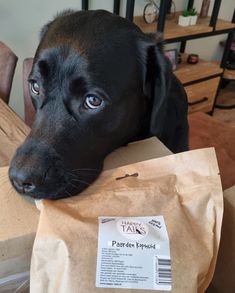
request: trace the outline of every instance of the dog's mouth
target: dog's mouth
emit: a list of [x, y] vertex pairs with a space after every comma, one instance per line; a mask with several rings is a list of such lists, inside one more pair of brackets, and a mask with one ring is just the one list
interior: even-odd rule
[[46, 195], [46, 198], [55, 199], [65, 198], [77, 195], [90, 186], [97, 178], [101, 172], [102, 168], [98, 169], [90, 168], [78, 168], [71, 170], [67, 171], [61, 180], [61, 182], [58, 182], [57, 189], [56, 193], [55, 191], [37, 194], [34, 198], [44, 198], [42, 194]]
[[69, 161], [64, 159], [55, 150], [55, 149], [39, 142], [34, 141], [30, 143], [23, 144], [17, 151], [11, 162], [9, 170], [9, 178], [13, 186], [18, 193], [37, 199], [59, 199], [77, 195], [94, 182], [101, 172], [102, 170], [102, 163], [92, 163], [94, 159], [86, 163], [81, 160], [76, 162], [64, 163]]
[[73, 196], [78, 194], [91, 185], [97, 178], [101, 172], [101, 168], [97, 169], [93, 168], [81, 168], [73, 169], [68, 171], [58, 170], [54, 170], [51, 168], [47, 171], [46, 175], [42, 176], [41, 180], [35, 180], [35, 176], [31, 176], [31, 180], [22, 180], [23, 176], [19, 170], [17, 176], [14, 175], [15, 171], [13, 166], [9, 170], [9, 174], [10, 180], [13, 186], [17, 192], [23, 195], [29, 196], [35, 199], [59, 199]]

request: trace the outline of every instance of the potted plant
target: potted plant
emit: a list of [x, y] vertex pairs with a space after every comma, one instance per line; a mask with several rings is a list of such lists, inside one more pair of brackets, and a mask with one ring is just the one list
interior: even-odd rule
[[190, 25], [196, 25], [198, 16], [197, 17], [197, 12], [195, 8], [193, 8], [189, 10], [190, 18]]
[[189, 26], [190, 24], [190, 14], [189, 10], [184, 10], [180, 16], [179, 17], [178, 24], [181, 26]]

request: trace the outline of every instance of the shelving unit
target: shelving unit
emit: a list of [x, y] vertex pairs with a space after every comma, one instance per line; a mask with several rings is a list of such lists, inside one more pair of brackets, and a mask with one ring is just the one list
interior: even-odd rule
[[[227, 39], [225, 43], [223, 56], [220, 64], [213, 62], [208, 62], [200, 59], [198, 65], [190, 65], [185, 61], [187, 56], [183, 55], [183, 61], [175, 72], [176, 76], [180, 79], [185, 88], [188, 95], [189, 112], [202, 111], [212, 113], [215, 105], [216, 98], [218, 94], [222, 77], [230, 77], [235, 75], [234, 73], [225, 69], [226, 62], [233, 38], [233, 32], [235, 32], [235, 10], [231, 22], [218, 19], [218, 16], [222, 0], [215, 0], [214, 3], [211, 16], [204, 18], [198, 18], [198, 22], [195, 26], [182, 27], [178, 25], [178, 17], [180, 12], [176, 13], [173, 19], [167, 19], [167, 12], [168, 0], [161, 0], [160, 3], [158, 23], [146, 24], [143, 19], [143, 16], [138, 16], [134, 17], [135, 0], [127, 0], [126, 5], [126, 18], [134, 22], [144, 33], [155, 33], [159, 32], [163, 33], [165, 43], [181, 43], [180, 50], [181, 54], [185, 52], [187, 41], [194, 39], [209, 37], [222, 34], [227, 34]], [[120, 0], [113, 0], [113, 12], [119, 15], [120, 9]], [[88, 0], [82, 0], [82, 9], [89, 9]], [[194, 4], [194, 0], [188, 0], [187, 9], [193, 8]]]
[[[176, 12], [174, 19], [166, 20], [165, 24], [164, 35], [164, 40], [166, 40], [166, 43], [182, 40], [185, 38], [187, 40], [196, 38], [200, 38], [218, 34], [227, 33], [232, 29], [235, 29], [235, 23], [231, 23], [231, 22], [218, 19], [216, 26], [214, 31], [210, 24], [210, 17], [202, 18], [198, 18], [198, 21], [196, 25], [184, 27], [178, 25], [178, 18], [181, 12]], [[149, 24], [145, 23], [142, 16], [137, 16], [133, 18], [133, 22], [140, 27], [143, 32], [147, 33], [151, 33], [156, 32], [156, 23]]]
[[233, 70], [225, 69], [223, 74], [223, 78], [230, 80], [235, 80], [235, 70]]
[[215, 98], [220, 81], [223, 70], [217, 62], [210, 62], [200, 59], [197, 64], [188, 64], [186, 60], [187, 60], [188, 55], [184, 53], [182, 55], [182, 61], [175, 72], [175, 74], [179, 79], [182, 83], [186, 91], [188, 98], [189, 109], [189, 113], [196, 112], [194, 111], [210, 112], [213, 107]]
[[198, 63], [196, 64], [191, 64], [187, 63], [187, 59], [188, 55], [184, 53], [181, 56], [182, 60], [181, 64], [179, 64], [177, 69], [174, 73], [180, 80], [184, 86], [186, 86], [190, 84], [198, 82], [203, 81], [209, 77], [211, 78], [218, 77], [223, 73], [223, 69], [221, 68], [217, 62], [211, 62], [200, 59]]
[[[218, 19], [218, 15], [220, 7], [221, 0], [215, 0], [211, 17], [199, 18], [197, 24], [193, 26], [184, 27], [178, 26], [178, 18], [181, 12], [177, 12], [173, 19], [168, 19], [166, 14], [167, 0], [161, 0], [158, 23], [149, 24], [145, 23], [142, 16], [133, 17], [133, 14], [129, 13], [129, 18], [146, 33], [162, 32], [164, 37], [165, 43], [173, 43], [180, 42], [181, 44], [180, 52], [184, 53], [186, 48], [186, 42], [189, 40], [202, 38], [222, 34], [229, 34], [225, 44], [223, 57], [220, 64], [217, 62], [208, 62], [204, 60], [199, 60], [199, 64], [193, 65], [186, 62], [187, 58], [186, 54], [182, 54], [182, 62], [174, 73], [177, 76], [184, 86], [188, 96], [189, 113], [199, 111], [213, 113], [216, 99], [220, 87], [221, 77], [227, 77], [232, 78], [235, 74], [232, 72], [225, 69], [226, 60], [231, 43], [232, 35], [235, 30], [235, 11], [231, 22]], [[194, 4], [194, 0], [188, 0], [188, 9], [192, 8]], [[127, 5], [131, 3], [136, 2], [132, 0], [127, 0]]]

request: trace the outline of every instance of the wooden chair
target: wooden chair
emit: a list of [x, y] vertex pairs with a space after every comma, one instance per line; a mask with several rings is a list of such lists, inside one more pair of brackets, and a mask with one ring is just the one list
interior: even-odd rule
[[28, 78], [31, 71], [33, 62], [33, 58], [25, 58], [23, 62], [23, 87], [24, 105], [25, 123], [29, 126], [31, 127], [34, 120], [35, 113], [35, 109], [34, 109], [29, 91], [28, 82]]
[[3, 42], [0, 41], [0, 97], [7, 103], [9, 102], [9, 98], [14, 74], [16, 65], [18, 60], [18, 58], [10, 48], [6, 46]]

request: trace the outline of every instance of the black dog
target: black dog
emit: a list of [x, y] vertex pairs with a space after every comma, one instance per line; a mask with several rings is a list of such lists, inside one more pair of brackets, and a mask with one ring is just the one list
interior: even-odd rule
[[31, 132], [23, 144], [17, 151], [11, 163], [9, 174], [10, 180], [17, 191], [35, 198], [45, 198], [56, 199], [73, 195], [80, 192], [97, 178], [102, 169], [103, 161], [106, 155], [115, 149], [132, 141], [156, 135], [172, 152], [177, 152], [187, 150], [188, 133], [187, 114], [187, 99], [183, 88], [172, 72], [170, 64], [164, 56], [160, 44], [156, 44], [152, 37], [146, 35], [130, 21], [105, 11], [86, 11], [76, 12], [68, 11], [61, 14], [43, 28], [40, 43], [34, 59], [33, 68], [29, 78], [29, 84], [33, 101], [36, 111], [36, 118]]

